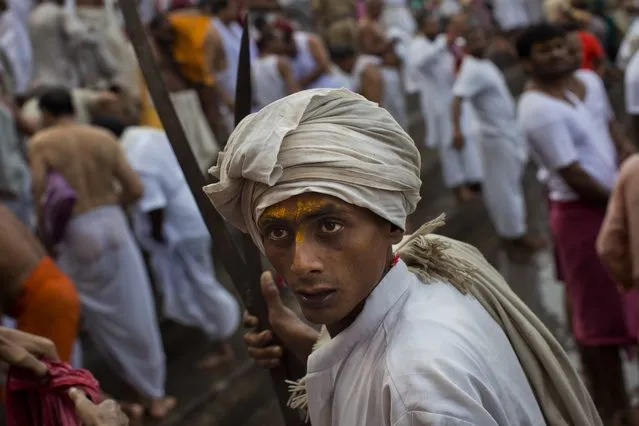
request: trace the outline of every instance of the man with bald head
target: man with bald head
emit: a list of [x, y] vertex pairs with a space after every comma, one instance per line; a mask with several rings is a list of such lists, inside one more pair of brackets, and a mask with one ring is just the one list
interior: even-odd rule
[[[262, 289], [268, 305], [271, 330], [245, 335], [251, 355], [266, 367], [278, 364], [282, 349], [269, 347], [274, 332], [300, 360], [307, 364], [307, 376], [293, 388], [292, 408], [307, 408], [312, 425], [424, 425], [477, 424], [486, 425], [601, 424], [584, 387], [563, 350], [474, 247], [429, 233], [444, 222], [440, 219], [427, 223], [411, 236], [403, 239], [407, 216], [413, 212], [420, 198], [420, 158], [414, 143], [385, 109], [347, 90], [306, 90], [273, 103], [240, 122], [211, 172], [220, 181], [204, 188], [215, 207], [232, 225], [249, 234], [296, 297], [307, 320], [324, 327], [319, 335], [283, 306], [269, 272], [262, 277]], [[253, 326], [257, 320], [247, 315], [246, 324]]]

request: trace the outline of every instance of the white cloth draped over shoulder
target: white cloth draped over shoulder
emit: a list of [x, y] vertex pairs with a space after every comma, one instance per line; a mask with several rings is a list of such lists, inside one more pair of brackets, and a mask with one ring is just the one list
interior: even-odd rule
[[[403, 229], [407, 215], [413, 212], [419, 199], [420, 181], [420, 160], [415, 144], [384, 109], [347, 90], [310, 90], [289, 96], [244, 119], [233, 133], [211, 173], [220, 180], [204, 189], [218, 211], [237, 228], [249, 233], [263, 251], [256, 223], [264, 209], [298, 194], [312, 192], [334, 196], [354, 205], [365, 208]], [[403, 261], [425, 284], [437, 279], [452, 286], [464, 295], [475, 298], [502, 329], [515, 352], [547, 424], [554, 426], [598, 426], [602, 425], [590, 396], [560, 345], [474, 247], [439, 236], [429, 236], [444, 220], [436, 220], [425, 225], [396, 249]], [[303, 408], [305, 401], [316, 401], [320, 394], [305, 398], [305, 383], [292, 384], [291, 407]], [[388, 425], [390, 414], [377, 406], [370, 406], [380, 423]], [[311, 406], [309, 410], [321, 410], [327, 407]], [[422, 404], [413, 408], [418, 411], [426, 407]], [[414, 392], [427, 392], [423, 386]]]

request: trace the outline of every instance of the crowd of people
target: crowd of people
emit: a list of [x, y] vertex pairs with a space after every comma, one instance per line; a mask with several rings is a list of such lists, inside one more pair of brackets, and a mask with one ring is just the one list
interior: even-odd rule
[[[261, 282], [272, 329], [245, 335], [250, 355], [267, 368], [278, 365], [283, 350], [270, 344], [274, 332], [307, 367], [307, 376], [293, 388], [314, 425], [347, 424], [526, 424], [635, 425], [620, 353], [637, 343], [639, 293], [639, 157], [635, 155], [639, 126], [639, 8], [637, 1], [519, 0], [198, 0], [138, 0], [139, 12], [162, 77], [201, 173], [212, 183], [204, 189], [224, 219], [250, 236], [295, 295], [308, 322], [326, 326], [319, 332], [303, 323], [282, 302], [270, 274]], [[15, 355], [18, 349], [82, 366], [81, 326], [99, 352], [138, 394], [138, 400], [94, 406], [74, 389], [71, 396], [88, 425], [125, 425], [119, 406], [132, 419], [167, 417], [178, 401], [165, 393], [166, 363], [159, 327], [159, 317], [201, 329], [215, 348], [197, 367], [214, 368], [235, 358], [229, 341], [242, 323], [239, 302], [216, 280], [211, 239], [155, 108], [115, 0], [0, 0], [0, 248], [0, 269], [5, 285], [0, 293], [6, 323], [27, 335], [0, 327], [0, 359], [46, 374], [39, 360]], [[558, 279], [565, 283], [565, 303], [588, 391], [556, 342], [481, 256], [464, 244], [429, 235], [439, 222], [420, 227], [410, 217], [420, 198], [421, 153], [437, 151], [445, 184], [463, 207], [468, 200], [481, 197], [506, 252], [527, 260], [540, 250], [554, 249]], [[548, 197], [550, 239], [529, 231], [523, 177], [531, 160]], [[244, 20], [249, 19], [253, 115], [233, 129]], [[614, 112], [607, 88], [624, 79], [627, 120]], [[516, 63], [528, 78], [522, 93], [512, 94], [503, 65]], [[423, 141], [410, 139], [416, 116], [425, 124]], [[257, 319], [245, 313], [244, 326], [256, 327]], [[102, 409], [113, 423], [98, 423]], [[418, 99], [416, 111], [409, 108], [411, 97]], [[417, 232], [402, 241], [406, 228]]]

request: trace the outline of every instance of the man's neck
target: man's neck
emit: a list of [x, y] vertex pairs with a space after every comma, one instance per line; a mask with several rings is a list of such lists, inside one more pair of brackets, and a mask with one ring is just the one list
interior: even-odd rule
[[548, 79], [548, 80], [533, 78], [531, 81], [530, 89], [539, 91], [545, 93], [554, 97], [564, 97], [567, 82], [566, 78]]
[[330, 325], [326, 325], [329, 335], [333, 338], [346, 329], [353, 323], [360, 314], [364, 308], [366, 301], [370, 295], [382, 281], [385, 277], [394, 264], [394, 256], [391, 252], [391, 255], [387, 263], [387, 266], [377, 284], [372, 288], [370, 292], [346, 317], [334, 324]]

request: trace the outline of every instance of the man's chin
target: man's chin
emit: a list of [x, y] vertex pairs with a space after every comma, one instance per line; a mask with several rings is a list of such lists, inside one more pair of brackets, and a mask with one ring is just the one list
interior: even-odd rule
[[302, 313], [307, 321], [315, 325], [323, 325], [332, 324], [341, 320], [336, 316], [334, 312], [331, 312], [327, 309], [310, 309], [302, 307]]

